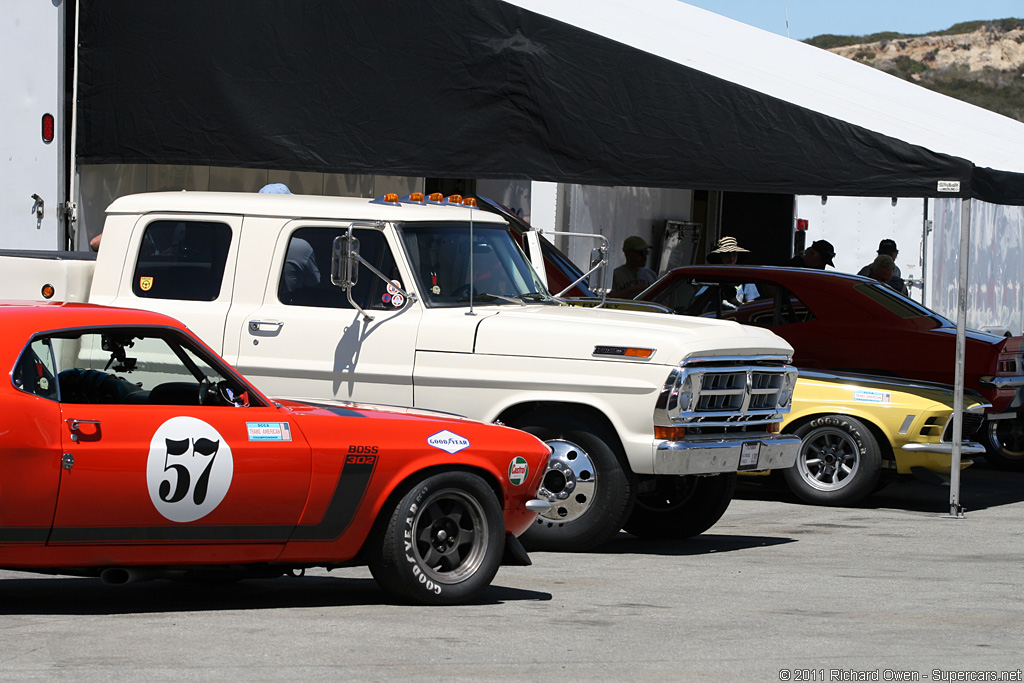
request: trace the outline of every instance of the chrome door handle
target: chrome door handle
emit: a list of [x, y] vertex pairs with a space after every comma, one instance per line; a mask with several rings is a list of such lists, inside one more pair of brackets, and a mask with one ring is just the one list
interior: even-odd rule
[[249, 327], [250, 331], [254, 332], [262, 330], [264, 326], [273, 327], [275, 332], [283, 327], [283, 322], [279, 321], [254, 320], [249, 322]]
[[67, 418], [66, 421], [72, 433], [70, 437], [72, 441], [77, 442], [79, 441], [79, 433], [81, 425], [86, 424], [96, 425], [96, 435], [99, 435], [100, 420], [85, 420], [73, 418]]
[[100, 420], [86, 420], [71, 418], [67, 418], [66, 421], [69, 425], [70, 431], [79, 431], [81, 424], [87, 424], [100, 425]]

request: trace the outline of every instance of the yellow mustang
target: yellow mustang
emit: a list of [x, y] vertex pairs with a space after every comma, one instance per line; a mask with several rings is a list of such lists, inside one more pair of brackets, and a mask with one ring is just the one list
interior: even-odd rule
[[[796, 465], [782, 472], [786, 482], [795, 495], [808, 502], [829, 505], [844, 505], [856, 502], [877, 490], [896, 475], [919, 474], [923, 471], [946, 476], [951, 470], [953, 419], [953, 386], [891, 378], [801, 370], [793, 399], [792, 410], [782, 424], [782, 431], [800, 436], [802, 442]], [[965, 440], [981, 426], [986, 402], [977, 394], [966, 392], [963, 400], [962, 455], [983, 454], [984, 446]], [[962, 458], [962, 468], [972, 463], [971, 458]]]

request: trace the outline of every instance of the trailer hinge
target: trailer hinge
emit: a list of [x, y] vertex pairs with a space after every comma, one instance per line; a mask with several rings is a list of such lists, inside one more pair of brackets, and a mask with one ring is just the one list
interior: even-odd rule
[[66, 248], [70, 250], [75, 250], [76, 225], [77, 219], [77, 203], [72, 201], [67, 201], [58, 205], [57, 209], [59, 217], [64, 221], [65, 231]]

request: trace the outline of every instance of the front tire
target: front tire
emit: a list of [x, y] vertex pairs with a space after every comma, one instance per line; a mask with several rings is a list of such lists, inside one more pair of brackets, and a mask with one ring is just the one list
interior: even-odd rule
[[868, 427], [858, 419], [843, 415], [831, 414], [814, 418], [793, 431], [803, 439], [795, 465], [783, 471], [788, 487], [802, 500], [813, 504], [841, 506], [856, 503], [871, 494], [875, 489], [881, 475], [881, 454], [876, 440]]
[[416, 483], [402, 498], [386, 521], [382, 522], [371, 536], [367, 561], [372, 575], [380, 586], [400, 600], [428, 605], [460, 604], [472, 600], [488, 587], [496, 574], [504, 553], [504, 523], [502, 510], [493, 490], [479, 476], [465, 472], [447, 472], [427, 477]]
[[714, 476], [665, 476], [657, 478], [654, 491], [638, 495], [633, 511], [625, 527], [626, 531], [641, 538], [660, 539], [684, 539], [699, 535], [717, 523], [731, 503], [737, 483], [737, 473], [726, 473]]
[[624, 463], [625, 459], [617, 440], [606, 428], [586, 422], [579, 414], [553, 415], [535, 411], [517, 422], [516, 426], [548, 443], [553, 449], [538, 497], [551, 502], [551, 507], [519, 538], [528, 549], [535, 550], [580, 552], [592, 549], [609, 540], [621, 529], [632, 509], [636, 494], [636, 477]]
[[1019, 416], [1013, 419], [988, 421], [984, 428], [986, 455], [985, 460], [996, 469], [1011, 471], [1024, 471], [1024, 422]]

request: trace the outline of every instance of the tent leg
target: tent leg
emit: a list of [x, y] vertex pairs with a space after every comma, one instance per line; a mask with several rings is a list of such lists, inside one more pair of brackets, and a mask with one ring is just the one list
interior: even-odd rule
[[956, 348], [955, 353], [953, 441], [952, 447], [950, 481], [950, 518], [964, 518], [964, 509], [960, 500], [963, 419], [964, 373], [967, 287], [971, 220], [971, 198], [962, 198], [958, 283]]

